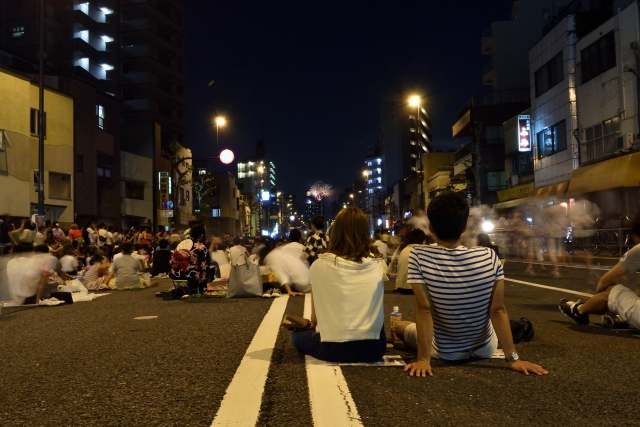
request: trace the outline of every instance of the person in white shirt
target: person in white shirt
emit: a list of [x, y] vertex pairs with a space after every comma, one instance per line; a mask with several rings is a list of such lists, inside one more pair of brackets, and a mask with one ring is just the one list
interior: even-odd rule
[[426, 242], [426, 234], [420, 229], [415, 229], [405, 235], [405, 243], [399, 247], [400, 254], [398, 256], [397, 265], [396, 288], [400, 293], [413, 294], [412, 286], [407, 284], [408, 266], [410, 253], [413, 247], [420, 245], [424, 245]]
[[286, 291], [289, 296], [304, 296], [304, 292], [310, 290], [310, 284], [309, 265], [300, 253], [288, 251], [286, 249], [290, 244], [275, 248], [266, 248], [262, 250], [260, 254], [261, 264], [266, 265], [271, 272], [275, 275], [278, 282]]
[[306, 261], [306, 256], [304, 253], [305, 245], [301, 244], [302, 236], [301, 232], [297, 229], [292, 229], [289, 233], [289, 243], [285, 244], [283, 247], [284, 250], [294, 256], [300, 258], [304, 258]]
[[246, 248], [241, 245], [241, 240], [238, 236], [233, 239], [234, 246], [230, 247], [230, 265], [245, 265], [250, 256], [250, 255]]
[[389, 248], [386, 243], [382, 242], [380, 234], [375, 233], [374, 237], [374, 241], [373, 245], [378, 251], [382, 257], [385, 262], [387, 262], [389, 253]]
[[384, 311], [383, 301], [384, 289], [383, 278], [386, 271], [386, 264], [379, 258], [372, 256], [369, 248], [370, 242], [367, 216], [357, 207], [349, 207], [340, 211], [334, 221], [328, 252], [320, 254], [310, 269], [310, 282], [313, 293], [311, 320], [289, 314], [285, 316], [283, 327], [294, 330], [291, 339], [293, 345], [298, 351], [324, 361], [349, 363], [372, 362], [380, 360], [384, 354], [386, 347], [386, 336], [384, 328]]

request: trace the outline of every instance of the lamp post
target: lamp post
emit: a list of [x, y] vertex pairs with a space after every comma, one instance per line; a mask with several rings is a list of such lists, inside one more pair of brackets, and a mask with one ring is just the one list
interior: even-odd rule
[[226, 124], [226, 119], [223, 117], [219, 116], [215, 118], [214, 122], [216, 126], [216, 137], [217, 149], [219, 149], [219, 127], [221, 126], [225, 126]]

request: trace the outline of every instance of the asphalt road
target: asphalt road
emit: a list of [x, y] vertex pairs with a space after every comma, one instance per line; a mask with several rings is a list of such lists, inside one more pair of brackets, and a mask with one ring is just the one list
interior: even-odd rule
[[[220, 299], [164, 301], [154, 296], [157, 288], [144, 290], [113, 292], [94, 301], [58, 307], [5, 308], [0, 318], [0, 426], [210, 426], [246, 351], [273, 300], [267, 299], [226, 300]], [[533, 322], [536, 333], [533, 341], [516, 346], [522, 358], [539, 363], [551, 372], [545, 377], [529, 377], [509, 371], [505, 362], [497, 359], [461, 364], [433, 363], [434, 378], [410, 378], [399, 368], [345, 367], [341, 370], [364, 426], [555, 425], [637, 425], [640, 414], [637, 389], [637, 368], [640, 364], [640, 331], [613, 331], [597, 325], [579, 326], [556, 309], [559, 298], [576, 296], [563, 291], [507, 282], [507, 307], [511, 318], [525, 316]], [[282, 330], [277, 335], [256, 426], [313, 426], [305, 360], [289, 343], [289, 332]], [[595, 283], [582, 268], [562, 269], [563, 279], [551, 279], [549, 269], [533, 279], [523, 275], [524, 264], [507, 262], [506, 277], [526, 282], [592, 294]], [[388, 314], [398, 304], [405, 320], [414, 318], [414, 297], [391, 292], [394, 283], [388, 283], [384, 307]], [[304, 298], [289, 298], [287, 312], [302, 314]], [[414, 354], [399, 347], [389, 352], [411, 360]], [[626, 283], [636, 290], [638, 280], [634, 277]], [[139, 316], [159, 316], [150, 320], [133, 320]]]

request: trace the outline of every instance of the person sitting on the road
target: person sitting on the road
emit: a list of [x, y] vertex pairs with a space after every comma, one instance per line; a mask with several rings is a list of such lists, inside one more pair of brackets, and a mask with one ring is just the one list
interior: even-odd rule
[[[309, 274], [309, 266], [305, 259], [301, 258], [301, 251], [298, 255], [296, 250], [294, 253], [286, 249], [291, 243], [284, 246], [274, 248], [273, 245], [266, 246], [259, 255], [261, 265], [266, 265], [275, 276], [282, 288], [284, 288], [289, 296], [303, 296], [305, 292], [310, 289]], [[272, 294], [262, 296], [274, 296]]]
[[400, 252], [397, 263], [396, 290], [399, 290], [401, 293], [414, 294], [411, 286], [407, 284], [409, 256], [413, 247], [420, 245], [424, 245], [426, 242], [426, 235], [420, 228], [416, 228], [405, 235], [405, 241], [398, 249]]
[[374, 240], [373, 245], [386, 263], [388, 261], [389, 249], [388, 245], [381, 240], [381, 236], [379, 233], [375, 233], [374, 236]]
[[[56, 289], [57, 284], [49, 283], [49, 278], [59, 270], [60, 266], [58, 259], [49, 253], [47, 245], [40, 245], [35, 248], [31, 247], [29, 252], [19, 252], [22, 256], [18, 255], [7, 263], [7, 274], [9, 286], [9, 293], [11, 300], [4, 305], [9, 306], [13, 306], [25, 304], [38, 304], [42, 297], [47, 295], [52, 291]], [[19, 251], [24, 248], [15, 248]], [[35, 250], [37, 254], [30, 253]]]
[[188, 290], [190, 294], [201, 294], [205, 291], [207, 286], [206, 275], [209, 265], [209, 260], [208, 251], [203, 242], [206, 234], [204, 223], [198, 222], [193, 224], [190, 230], [190, 238], [182, 241], [172, 255], [170, 277], [174, 280], [182, 280], [188, 282]]
[[318, 215], [312, 218], [311, 227], [312, 234], [308, 235], [305, 246], [304, 252], [307, 258], [307, 261], [311, 264], [315, 261], [320, 253], [327, 252], [329, 241], [329, 236], [323, 232], [324, 222], [324, 218]]
[[239, 237], [235, 237], [233, 240], [234, 247], [233, 245], [230, 249], [230, 261], [231, 265], [245, 265], [250, 256], [250, 254], [246, 248], [246, 247], [242, 245], [242, 239]]
[[579, 300], [573, 301], [566, 299], [560, 299], [559, 306], [561, 312], [571, 318], [580, 325], [586, 325], [590, 323], [589, 314], [605, 315], [604, 324], [610, 326], [621, 322], [625, 322], [640, 330], [640, 297], [630, 289], [615, 282], [630, 272], [634, 273], [640, 271], [640, 214], [637, 214], [631, 222], [632, 237], [635, 245], [632, 249], [625, 253], [617, 265], [600, 278], [596, 290], [596, 294], [584, 303]]
[[460, 238], [466, 228], [469, 212], [467, 201], [457, 193], [447, 192], [436, 197], [428, 206], [429, 229], [436, 242], [432, 245], [414, 247], [410, 252], [407, 283], [413, 286], [416, 302], [416, 323], [400, 322], [396, 327], [396, 334], [409, 347], [418, 350], [417, 361], [407, 365], [405, 369], [413, 376], [432, 376], [431, 357], [454, 361], [476, 358], [491, 358], [500, 342], [510, 368], [519, 372], [542, 375], [548, 373], [541, 366], [519, 359], [513, 343], [509, 320], [504, 301], [504, 276], [502, 267], [495, 252], [484, 247], [468, 248], [461, 245]]
[[132, 256], [133, 248], [130, 243], [125, 243], [120, 246], [121, 253], [114, 257], [113, 270], [116, 278], [115, 283], [115, 289], [123, 289], [149, 287], [152, 284], [140, 278], [139, 273], [144, 270], [143, 266], [140, 260], [135, 258]]
[[230, 273], [231, 267], [229, 261], [229, 257], [227, 251], [228, 244], [224, 241], [220, 240], [217, 244], [212, 243], [210, 247], [209, 253], [211, 262], [216, 262], [218, 265], [220, 275], [222, 280], [228, 280]]
[[91, 258], [90, 265], [90, 269], [79, 279], [88, 290], [94, 290], [109, 289], [109, 283], [114, 276], [108, 273], [111, 264], [109, 262], [107, 258], [101, 255], [95, 255]]
[[158, 247], [153, 253], [153, 259], [151, 271], [151, 276], [157, 276], [161, 274], [169, 274], [171, 267], [171, 253], [169, 249], [169, 241], [166, 239], [160, 239], [158, 243]]
[[298, 351], [324, 361], [349, 363], [366, 362], [373, 362], [381, 359], [386, 349], [386, 336], [384, 328], [383, 296], [384, 292], [383, 277], [387, 267], [382, 260], [371, 255], [370, 248], [368, 217], [357, 207], [349, 207], [340, 211], [336, 217], [332, 227], [332, 236], [329, 242], [329, 251], [318, 255], [318, 259], [310, 267], [310, 281], [313, 292], [311, 320], [290, 314], [285, 316], [283, 327], [298, 329], [292, 333], [291, 340], [293, 345]]
[[294, 256], [302, 259], [307, 260], [307, 256], [304, 252], [305, 246], [301, 244], [302, 238], [301, 232], [297, 229], [292, 229], [289, 233], [289, 237], [288, 242], [282, 248], [289, 253]]

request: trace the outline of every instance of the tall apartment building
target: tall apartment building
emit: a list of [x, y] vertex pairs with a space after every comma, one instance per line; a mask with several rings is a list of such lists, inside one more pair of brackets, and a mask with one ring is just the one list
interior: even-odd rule
[[380, 110], [380, 135], [383, 155], [385, 159], [385, 167], [382, 179], [386, 186], [392, 186], [406, 177], [417, 172], [416, 164], [421, 154], [431, 151], [430, 147], [431, 141], [431, 123], [426, 108], [426, 99], [410, 98], [406, 96], [393, 95], [382, 99]]

